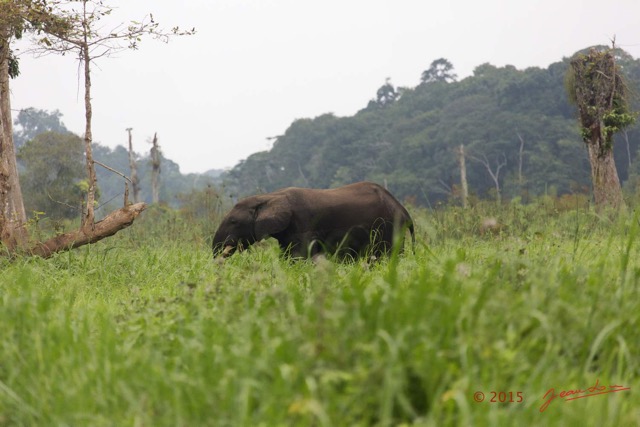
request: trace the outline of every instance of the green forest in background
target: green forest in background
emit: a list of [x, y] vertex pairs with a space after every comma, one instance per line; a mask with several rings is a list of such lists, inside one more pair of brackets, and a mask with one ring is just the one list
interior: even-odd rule
[[[253, 154], [228, 171], [212, 170], [202, 174], [181, 174], [178, 164], [163, 156], [160, 177], [160, 201], [174, 208], [205, 201], [203, 209], [225, 205], [224, 201], [290, 186], [329, 188], [367, 179], [387, 186], [400, 200], [427, 207], [460, 202], [460, 172], [457, 151], [461, 144], [465, 146], [467, 177], [471, 196], [477, 199], [518, 199], [526, 203], [539, 195], [591, 194], [590, 167], [580, 133], [576, 108], [569, 103], [564, 81], [570, 58], [565, 58], [544, 68], [532, 67], [520, 71], [511, 65], [497, 67], [487, 63], [477, 66], [471, 76], [458, 81], [453, 64], [441, 57], [422, 72], [417, 87], [395, 87], [389, 79], [379, 88], [370, 102], [353, 116], [339, 117], [331, 113], [295, 120], [275, 141], [271, 149]], [[27, 210], [30, 214], [72, 219], [78, 215], [83, 196], [84, 162], [81, 139], [67, 130], [59, 112], [28, 109], [20, 112], [15, 122], [15, 137]], [[638, 124], [615, 136], [614, 150], [619, 175], [627, 195], [636, 194], [640, 181], [640, 129]], [[104, 213], [121, 205], [124, 192], [123, 177], [97, 166], [100, 204]], [[632, 109], [639, 110], [640, 60], [617, 48], [616, 57], [632, 94]], [[94, 159], [129, 176], [128, 150], [121, 145], [113, 148], [94, 143]], [[151, 145], [136, 140], [135, 145], [142, 201], [151, 202], [151, 166], [149, 155], [138, 153], [142, 146], [147, 152]]]
[[[465, 144], [467, 177], [471, 194], [481, 198], [496, 198], [496, 178], [503, 198], [520, 198], [524, 201], [542, 194], [590, 193], [590, 168], [585, 147], [580, 134], [576, 108], [568, 102], [564, 81], [570, 58], [566, 58], [545, 68], [532, 67], [521, 71], [512, 66], [497, 67], [487, 63], [477, 66], [471, 76], [457, 82], [452, 64], [445, 59], [436, 60], [422, 75], [420, 84], [413, 88], [394, 87], [389, 79], [377, 92], [376, 97], [352, 117], [338, 117], [330, 113], [311, 119], [297, 119], [275, 142], [270, 150], [253, 154], [224, 175], [226, 188], [241, 196], [291, 186], [327, 188], [368, 179], [385, 185], [401, 200], [407, 200], [423, 206], [433, 206], [441, 202], [454, 202], [459, 195], [460, 175], [457, 154], [458, 146]], [[637, 124], [615, 138], [615, 157], [621, 180], [629, 191], [634, 192], [636, 179], [640, 170], [637, 158], [640, 135]], [[640, 82], [640, 61], [618, 48], [616, 58], [634, 95], [633, 106], [637, 111]]]

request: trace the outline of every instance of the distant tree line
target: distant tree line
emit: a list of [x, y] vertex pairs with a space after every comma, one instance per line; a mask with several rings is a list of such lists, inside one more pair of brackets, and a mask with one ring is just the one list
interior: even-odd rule
[[[361, 180], [370, 180], [386, 185], [396, 196], [427, 206], [459, 199], [460, 175], [457, 153], [461, 144], [465, 147], [469, 191], [478, 198], [530, 198], [541, 194], [589, 193], [591, 186], [589, 161], [577, 119], [577, 109], [568, 101], [565, 81], [571, 58], [551, 64], [547, 69], [532, 67], [521, 71], [512, 66], [497, 67], [487, 63], [477, 66], [471, 76], [459, 81], [450, 62], [443, 58], [432, 62], [430, 67], [421, 74], [419, 84], [413, 88], [395, 88], [389, 78], [365, 108], [350, 117], [337, 117], [330, 113], [311, 119], [295, 120], [269, 151], [254, 153], [224, 175], [227, 188], [238, 196], [271, 191], [288, 186], [333, 187]], [[628, 186], [634, 185], [640, 173], [640, 162], [637, 155], [640, 142], [640, 129], [636, 124], [614, 138], [614, 153], [621, 181]], [[626, 78], [632, 92], [640, 93], [640, 61], [617, 48], [616, 60]], [[636, 98], [631, 104], [637, 110], [638, 102]]]
[[[87, 186], [84, 168], [84, 155], [82, 138], [67, 129], [62, 120], [62, 114], [57, 110], [52, 112], [30, 108], [19, 111], [15, 121], [14, 141], [17, 149], [21, 183], [24, 189], [25, 207], [29, 216], [45, 216], [57, 219], [70, 219], [79, 217], [83, 198]], [[216, 173], [202, 174], [182, 174], [177, 164], [160, 153], [161, 174], [158, 197], [160, 201], [174, 207], [180, 207], [188, 193], [209, 188], [217, 183]], [[98, 179], [98, 213], [106, 212], [121, 204], [125, 189], [124, 180], [121, 176], [99, 165], [95, 168]], [[125, 175], [130, 175], [129, 152], [122, 144], [112, 148], [93, 142], [93, 154], [96, 160]], [[152, 203], [152, 161], [149, 154], [133, 152], [134, 159], [137, 164], [140, 190], [140, 201]]]
[[[371, 180], [386, 186], [401, 199], [425, 206], [448, 202], [461, 203], [459, 152], [461, 144], [466, 154], [466, 173], [470, 193], [477, 198], [520, 198], [525, 201], [542, 194], [591, 193], [590, 166], [575, 107], [568, 101], [565, 83], [570, 57], [543, 69], [534, 67], [519, 71], [514, 66], [496, 67], [486, 63], [476, 67], [472, 76], [459, 81], [450, 62], [440, 57], [420, 75], [420, 83], [414, 88], [395, 87], [388, 78], [366, 107], [351, 117], [337, 117], [330, 113], [311, 119], [296, 119], [276, 141], [271, 150], [255, 153], [221, 176], [219, 170], [203, 174], [182, 174], [177, 164], [161, 155], [159, 201], [173, 207], [183, 207], [202, 196], [209, 207], [212, 195], [224, 191], [234, 198], [290, 186], [328, 188], [362, 180]], [[25, 207], [30, 216], [39, 213], [54, 218], [77, 218], [86, 188], [82, 139], [65, 128], [60, 111], [51, 112], [30, 108], [19, 112], [15, 121], [14, 136], [19, 162], [20, 178], [25, 188]], [[620, 179], [629, 192], [640, 190], [640, 128], [635, 125], [614, 136], [614, 154]], [[98, 213], [107, 212], [122, 203], [125, 182], [122, 177], [98, 165]], [[122, 144], [113, 149], [93, 142], [94, 159], [126, 175], [130, 175], [129, 152]], [[630, 94], [640, 93], [640, 62], [618, 48], [615, 58], [627, 80]], [[151, 172], [153, 168], [150, 155], [133, 152], [137, 164], [141, 201], [152, 203]], [[640, 110], [637, 96], [631, 100], [633, 109]], [[123, 128], [123, 142], [128, 138]]]

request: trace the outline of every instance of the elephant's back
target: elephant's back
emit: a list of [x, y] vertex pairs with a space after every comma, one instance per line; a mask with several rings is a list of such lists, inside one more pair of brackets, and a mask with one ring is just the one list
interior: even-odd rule
[[329, 189], [315, 189], [291, 187], [277, 191], [276, 194], [285, 194], [292, 206], [305, 207], [312, 211], [331, 211], [336, 214], [343, 212], [357, 210], [364, 217], [369, 213], [373, 215], [393, 218], [401, 211], [404, 218], [410, 220], [409, 214], [401, 203], [385, 188], [373, 182], [364, 181]]

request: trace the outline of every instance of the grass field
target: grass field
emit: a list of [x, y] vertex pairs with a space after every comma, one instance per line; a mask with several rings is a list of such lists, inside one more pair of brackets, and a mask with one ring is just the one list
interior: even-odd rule
[[[207, 243], [213, 225], [188, 222], [176, 214], [150, 209], [129, 229], [98, 244], [58, 255], [50, 260], [27, 258], [0, 262], [0, 426], [380, 426], [403, 425], [442, 426], [640, 426], [640, 222], [632, 212], [612, 221], [583, 208], [557, 212], [552, 202], [529, 206], [507, 205], [498, 212], [450, 208], [429, 212], [412, 209], [418, 232], [417, 250], [377, 263], [289, 262], [280, 258], [275, 244], [264, 243], [222, 262], [212, 261]], [[480, 221], [494, 214], [502, 229], [481, 234]], [[552, 388], [557, 395], [541, 413], [542, 408]]]

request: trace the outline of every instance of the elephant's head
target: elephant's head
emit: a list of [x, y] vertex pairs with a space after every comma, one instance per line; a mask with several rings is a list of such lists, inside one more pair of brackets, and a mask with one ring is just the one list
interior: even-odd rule
[[260, 195], [246, 198], [237, 203], [233, 208], [223, 219], [213, 239], [213, 251], [214, 257], [220, 256], [227, 257], [231, 255], [237, 250], [245, 249], [256, 242], [285, 230], [289, 225], [291, 218], [291, 208], [285, 195]]

